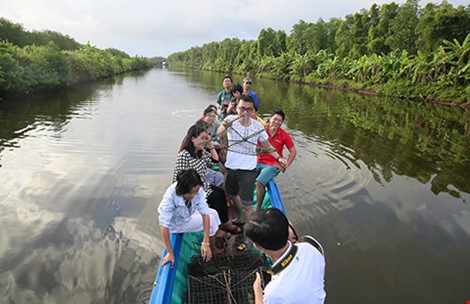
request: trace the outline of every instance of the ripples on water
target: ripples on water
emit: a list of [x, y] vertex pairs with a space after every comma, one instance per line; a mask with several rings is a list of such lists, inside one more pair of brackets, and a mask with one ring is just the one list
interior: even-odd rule
[[[0, 197], [2, 202], [0, 209], [2, 228], [0, 254], [0, 296], [16, 303], [41, 303], [52, 301], [59, 303], [107, 303], [136, 302], [136, 298], [145, 302], [149, 299], [157, 262], [162, 246], [158, 239], [156, 217], [156, 201], [170, 181], [169, 172], [172, 168], [177, 146], [171, 128], [181, 133], [181, 122], [169, 120], [171, 110], [164, 102], [148, 97], [131, 94], [140, 104], [129, 108], [128, 95], [98, 94], [98, 100], [86, 101], [66, 99], [62, 102], [79, 102], [59, 115], [41, 113], [23, 113], [23, 125], [12, 132], [2, 134], [1, 175]], [[54, 107], [59, 101], [44, 101], [37, 98], [30, 103], [45, 104], [44, 112], [50, 112], [46, 106]], [[150, 231], [141, 228], [150, 226]], [[151, 214], [149, 218], [140, 215]]]
[[[187, 129], [209, 103], [214, 103], [223, 75], [208, 73], [171, 73], [162, 69], [99, 83], [22, 100], [4, 100], [0, 107], [0, 221], [0, 303], [146, 303], [149, 298], [162, 246], [157, 220], [156, 207], [166, 187], [170, 184], [177, 150]], [[469, 166], [468, 141], [464, 134], [465, 122], [443, 123], [456, 115], [451, 112], [434, 117], [436, 110], [427, 110], [413, 104], [404, 105], [345, 94], [262, 80], [256, 80], [255, 87], [261, 102], [261, 113], [266, 116], [274, 108], [280, 106], [286, 111], [288, 120], [286, 125], [297, 146], [299, 156], [287, 172], [276, 177], [290, 219], [301, 233], [311, 233], [321, 241], [327, 252], [327, 279], [328, 303], [360, 302], [443, 303], [461, 298], [467, 288], [464, 283], [470, 271], [467, 261], [470, 253]], [[440, 122], [436, 117], [448, 117]]]
[[[429, 118], [432, 110], [411, 104], [407, 111], [414, 112], [414, 121], [393, 112], [398, 110], [392, 108], [376, 117], [372, 115], [377, 100], [348, 102], [355, 99], [354, 95], [332, 98], [320, 93], [312, 98], [306, 93], [304, 103], [295, 105], [291, 98], [281, 102], [281, 106], [289, 111], [287, 125], [303, 132], [291, 131], [299, 152], [297, 159], [289, 170], [277, 178], [290, 220], [296, 224], [300, 233], [315, 234], [326, 247], [328, 303], [357, 302], [389, 302], [412, 303], [422, 301], [432, 303], [447, 302], [451, 299], [463, 299], [467, 288], [463, 282], [470, 268], [464, 257], [470, 254], [470, 226], [468, 201], [470, 188], [464, 180], [470, 177], [469, 139], [452, 120], [463, 113], [457, 111], [446, 118]], [[389, 124], [402, 124], [400, 128], [385, 127]], [[449, 284], [438, 283], [444, 276]], [[451, 133], [460, 135], [448, 140]], [[437, 293], [432, 286], [440, 285]], [[364, 113], [360, 107], [370, 107]], [[444, 141], [439, 137], [439, 133], [444, 134]], [[425, 124], [426, 128], [421, 129], [419, 124]], [[460, 269], [456, 273], [448, 269]], [[440, 127], [449, 124], [449, 129]]]

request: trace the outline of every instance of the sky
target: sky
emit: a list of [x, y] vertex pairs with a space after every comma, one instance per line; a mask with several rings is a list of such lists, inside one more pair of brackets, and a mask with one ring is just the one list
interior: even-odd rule
[[[83, 44], [88, 43], [101, 49], [116, 48], [129, 54], [149, 57], [160, 56], [166, 57], [171, 54], [214, 41], [221, 41], [226, 38], [236, 38], [248, 40], [256, 40], [261, 29], [270, 27], [276, 30], [283, 30], [289, 35], [293, 25], [302, 20], [315, 23], [321, 17], [325, 22], [334, 17], [345, 19], [344, 16], [358, 12], [362, 9], [369, 9], [373, 3], [380, 5], [393, 1], [376, 0], [253, 0], [249, 1], [231, 0], [174, 0], [170, 1], [150, 0], [0, 0], [0, 16], [13, 22], [22, 24], [26, 30], [53, 30], [73, 38], [78, 42]], [[469, 4], [469, 0], [447, 0], [455, 7]], [[442, 1], [420, 0], [420, 6], [424, 7], [426, 3], [431, 2], [438, 4]], [[403, 4], [406, 0], [395, 0], [395, 3]]]

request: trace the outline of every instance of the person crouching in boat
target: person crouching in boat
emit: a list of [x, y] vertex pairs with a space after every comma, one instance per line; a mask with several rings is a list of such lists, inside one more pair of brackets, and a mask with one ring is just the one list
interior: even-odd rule
[[[226, 196], [223, 189], [213, 184], [210, 184], [207, 177], [208, 168], [218, 163], [218, 154], [210, 137], [205, 128], [199, 124], [195, 124], [189, 128], [185, 137], [182, 142], [179, 153], [176, 158], [173, 179], [174, 183], [178, 173], [183, 170], [192, 169], [196, 170], [202, 181], [204, 190], [206, 194], [207, 202], [209, 206], [217, 211], [221, 222], [220, 228], [224, 231], [236, 234], [242, 232], [241, 228], [229, 222]], [[207, 145], [208, 150], [204, 149]], [[219, 174], [221, 172], [214, 172]], [[214, 177], [212, 180], [216, 180]]]
[[205, 261], [209, 261], [212, 257], [211, 244], [215, 243], [213, 236], [217, 236], [220, 232], [218, 228], [220, 224], [220, 220], [216, 211], [208, 206], [205, 193], [202, 187], [203, 183], [198, 173], [192, 169], [180, 171], [177, 176], [176, 182], [168, 187], [158, 208], [160, 229], [167, 254], [163, 258], [162, 266], [169, 262], [173, 268], [174, 260], [174, 253], [170, 241], [170, 233], [174, 233], [195, 232], [204, 230], [204, 236], [201, 245], [201, 255]]

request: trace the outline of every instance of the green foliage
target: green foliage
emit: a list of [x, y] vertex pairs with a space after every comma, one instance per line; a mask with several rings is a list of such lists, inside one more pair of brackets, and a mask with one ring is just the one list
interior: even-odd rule
[[354, 17], [351, 15], [347, 15], [344, 20], [340, 25], [336, 33], [335, 40], [338, 46], [336, 50], [336, 54], [340, 57], [344, 57], [348, 56], [349, 52], [352, 48], [352, 40], [350, 39], [352, 35], [352, 30], [354, 22]]
[[[394, 20], [398, 13], [399, 7], [398, 5], [392, 2], [391, 4], [384, 4], [380, 9], [373, 6], [374, 9], [371, 8], [371, 17], [373, 21], [369, 29], [368, 36], [368, 45], [367, 45], [369, 54], [371, 53], [375, 53], [379, 54], [384, 53], [390, 53], [390, 47], [386, 44], [386, 40], [390, 32], [390, 24], [392, 20]], [[379, 11], [378, 21], [376, 18], [376, 10], [380, 10]]]
[[23, 70], [23, 76], [27, 82], [29, 88], [44, 88], [68, 84], [68, 76], [69, 74], [67, 69], [66, 58], [63, 53], [59, 52], [57, 48], [53, 42], [51, 42], [45, 46], [27, 46], [18, 51], [18, 58]]
[[128, 54], [120, 50], [113, 48], [108, 48], [103, 51], [105, 51], [109, 53], [113, 56], [120, 58], [131, 58]]
[[[470, 186], [466, 178], [470, 153], [468, 148], [469, 130], [467, 113], [460, 110], [432, 106], [424, 103], [370, 96], [366, 97], [356, 94], [346, 94], [339, 92], [320, 90], [314, 87], [277, 84], [261, 80], [256, 82], [257, 88], [265, 93], [263, 108], [282, 107], [286, 113], [288, 127], [296, 129], [323, 142], [331, 143], [331, 148], [345, 156], [355, 153], [355, 159], [361, 159], [370, 170], [377, 182], [392, 179], [394, 174], [411, 176], [424, 183], [431, 184], [433, 193], [457, 191], [469, 192]], [[405, 82], [396, 86], [404, 88], [408, 86]], [[343, 84], [350, 87], [350, 83], [345, 81]], [[458, 177], [450, 172], [458, 172]], [[435, 166], [437, 157], [439, 166]], [[353, 161], [351, 164], [361, 166]], [[400, 52], [394, 55], [400, 57]]]
[[428, 4], [423, 10], [419, 6], [417, 0], [409, 0], [400, 6], [394, 2], [380, 6], [374, 4], [370, 9], [347, 15], [345, 19], [333, 18], [328, 22], [319, 19], [315, 24], [301, 20], [293, 26], [289, 36], [281, 31], [275, 31], [271, 28], [261, 30], [257, 40], [253, 41], [241, 41], [234, 39], [226, 39], [221, 42], [212, 42], [199, 47], [194, 47], [187, 51], [173, 54], [168, 59], [171, 66], [198, 68], [217, 71], [225, 71], [254, 74], [264, 77], [373, 91], [389, 95], [441, 99], [451, 98], [452, 101], [463, 102], [470, 100], [469, 90], [470, 72], [470, 36], [468, 32], [470, 25], [470, 6], [454, 8], [444, 0], [440, 5]]
[[470, 8], [465, 9], [462, 5], [454, 9], [449, 3], [444, 1], [439, 6], [429, 2], [422, 10], [417, 29], [420, 38], [418, 42], [420, 49], [427, 54], [432, 52], [439, 47], [443, 40], [449, 40], [456, 39], [459, 41], [463, 41], [469, 32], [470, 26], [470, 20], [469, 16], [470, 12]]
[[287, 47], [289, 51], [294, 52], [298, 54], [303, 54], [307, 52], [308, 44], [308, 31], [309, 23], [307, 23], [303, 20], [300, 20], [297, 24], [293, 25], [293, 27], [291, 31], [291, 35], [287, 38]]
[[23, 70], [18, 61], [15, 57], [16, 50], [14, 46], [10, 43], [0, 42], [0, 91], [14, 91], [21, 88], [25, 87], [23, 75]]
[[[63, 51], [64, 45], [60, 48], [52, 40], [43, 45], [32, 44], [21, 47], [5, 41], [0, 41], [0, 93], [9, 92], [20, 92], [29, 93], [36, 89], [58, 87], [95, 79], [104, 78], [128, 71], [146, 69], [154, 65], [155, 61], [142, 57], [136, 57], [132, 58], [123, 52], [115, 49], [100, 50], [88, 44], [77, 49]], [[51, 31], [48, 35], [56, 36]]]
[[21, 24], [16, 24], [4, 18], [0, 18], [0, 41], [10, 42], [15, 45], [22, 47], [32, 44], [30, 35], [26, 32]]
[[12, 43], [12, 44], [20, 47], [24, 47], [30, 45], [43, 46], [47, 45], [52, 41], [59, 50], [74, 50], [79, 48], [80, 44], [70, 37], [54, 31], [46, 30], [41, 32], [37, 31], [30, 32], [25, 30], [21, 24], [16, 24], [4, 18], [0, 18], [0, 41], [7, 41]]
[[398, 11], [397, 16], [390, 21], [390, 25], [387, 37], [385, 43], [389, 46], [392, 51], [405, 49], [412, 53], [416, 53], [417, 48], [416, 43], [418, 37], [416, 31], [417, 26], [419, 21], [418, 16], [419, 11], [418, 0], [408, 0], [405, 4], [401, 6]]

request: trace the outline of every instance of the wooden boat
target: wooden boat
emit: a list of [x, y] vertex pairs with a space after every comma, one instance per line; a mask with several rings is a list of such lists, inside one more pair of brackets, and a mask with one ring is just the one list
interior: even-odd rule
[[[175, 257], [174, 267], [171, 269], [169, 263], [162, 267], [160, 263], [149, 303], [155, 304], [184, 303], [183, 297], [187, 289], [187, 282], [188, 266], [192, 255], [197, 253], [194, 249], [193, 243], [202, 238], [202, 232], [198, 233], [170, 234], [170, 238]], [[285, 211], [279, 191], [275, 182], [272, 179], [267, 186], [267, 191], [262, 206], [264, 208], [274, 207], [280, 209], [285, 215]], [[165, 249], [162, 256], [167, 254]]]

